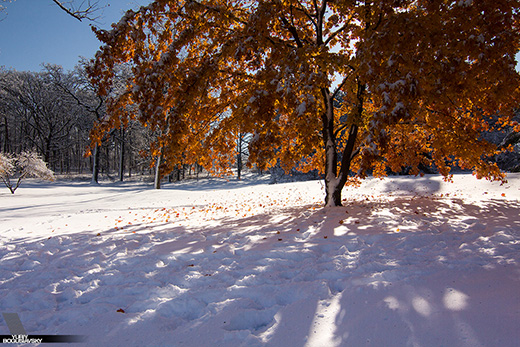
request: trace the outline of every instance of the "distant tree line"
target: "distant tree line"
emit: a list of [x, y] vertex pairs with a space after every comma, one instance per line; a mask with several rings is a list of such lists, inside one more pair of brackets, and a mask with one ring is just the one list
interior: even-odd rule
[[[0, 68], [0, 152], [7, 154], [18, 154], [28, 151], [33, 151], [39, 154], [51, 170], [57, 174], [74, 174], [91, 175], [92, 182], [98, 183], [100, 175], [106, 178], [123, 181], [126, 177], [140, 175], [155, 176], [155, 188], [160, 188], [161, 179], [165, 177], [170, 182], [184, 179], [188, 176], [198, 176], [205, 170], [200, 164], [188, 165], [181, 162], [168, 172], [164, 172], [165, 168], [159, 156], [151, 154], [150, 145], [159, 135], [156, 130], [144, 126], [137, 121], [133, 121], [112, 130], [102, 140], [100, 146], [91, 146], [90, 132], [95, 122], [107, 118], [105, 99], [97, 94], [85, 71], [86, 64], [84, 60], [73, 71], [64, 71], [60, 66], [46, 64], [41, 72], [29, 72], [4, 69]], [[249, 144], [252, 138], [252, 134], [238, 132], [235, 150], [235, 171], [239, 180], [249, 155]], [[508, 154], [504, 154], [495, 158], [501, 168], [508, 171], [518, 171], [520, 159], [518, 149]], [[505, 133], [494, 131], [482, 135], [490, 141], [502, 147], [501, 142], [509, 140], [514, 133], [509, 130]], [[130, 72], [123, 66], [119, 68], [120, 83], [114, 83], [112, 94], [122, 93], [122, 83]], [[272, 170], [276, 177], [285, 175], [279, 165]], [[510, 141], [517, 147], [518, 139], [514, 138]]]
[[[100, 146], [91, 146], [90, 132], [94, 123], [106, 117], [105, 99], [97, 95], [85, 72], [85, 62], [81, 62], [73, 71], [65, 71], [57, 65], [45, 65], [41, 72], [25, 72], [0, 68], [0, 152], [18, 154], [27, 151], [34, 151], [40, 155], [51, 170], [58, 174], [92, 174], [92, 182], [97, 182], [100, 175], [113, 179], [122, 180], [133, 175], [153, 175], [156, 170], [157, 158], [150, 153], [150, 144], [158, 135], [154, 130], [133, 121], [114, 129], [103, 138]], [[203, 170], [202, 166], [179, 163], [170, 173], [161, 172], [160, 178], [167, 176], [169, 181], [181, 180], [188, 175], [199, 175]], [[239, 176], [248, 154], [247, 145], [250, 135], [241, 134], [237, 147], [237, 171]], [[111, 93], [119, 93], [121, 88], [116, 82]], [[118, 72], [121, 76], [125, 76], [130, 72], [123, 67]], [[161, 187], [158, 181], [155, 188]]]

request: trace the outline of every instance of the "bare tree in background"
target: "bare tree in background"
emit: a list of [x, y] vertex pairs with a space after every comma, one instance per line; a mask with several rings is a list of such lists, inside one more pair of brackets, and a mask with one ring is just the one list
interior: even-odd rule
[[[88, 113], [94, 116], [98, 121], [104, 116], [105, 108], [104, 98], [97, 95], [97, 94], [87, 77], [85, 75], [85, 67], [86, 61], [82, 61], [71, 74], [65, 74], [60, 66], [48, 64], [44, 65], [46, 71], [50, 74], [53, 84], [65, 93], [74, 99], [78, 105], [85, 109]], [[100, 153], [97, 143], [93, 152], [92, 175], [91, 183], [97, 184], [99, 175], [99, 157]]]
[[19, 110], [19, 117], [24, 124], [20, 127], [23, 133], [21, 137], [25, 138], [30, 148], [36, 148], [46, 162], [55, 170], [61, 164], [60, 153], [71, 147], [70, 142], [70, 135], [75, 123], [75, 116], [78, 112], [73, 99], [63, 93], [53, 85], [47, 73], [37, 73], [8, 71], [7, 73], [3, 73], [0, 82], [0, 87], [5, 98]]
[[98, 0], [89, 1], [91, 0], [75, 1], [62, 1], [54, 0], [52, 1], [60, 7], [60, 8], [73, 17], [81, 21], [85, 19], [92, 21], [98, 20], [100, 16], [100, 12], [105, 6], [101, 6]]
[[237, 179], [240, 180], [244, 164], [247, 160], [249, 155], [249, 144], [252, 138], [252, 134], [242, 132], [238, 132], [236, 142], [236, 161]]
[[[91, 21], [95, 21], [100, 18], [102, 13], [102, 9], [110, 5], [102, 5], [99, 0], [70, 0], [68, 1], [52, 0], [55, 4], [68, 14], [73, 17], [80, 21], [84, 19]], [[5, 15], [7, 14], [6, 8], [4, 5], [0, 5], [0, 20], [3, 20]], [[12, 0], [0, 0], [5, 3], [14, 1]]]

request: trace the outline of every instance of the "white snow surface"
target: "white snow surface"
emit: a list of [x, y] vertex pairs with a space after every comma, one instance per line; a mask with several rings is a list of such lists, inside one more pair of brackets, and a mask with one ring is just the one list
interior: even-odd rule
[[[0, 190], [0, 312], [18, 313], [27, 334], [86, 334], [88, 341], [77, 346], [506, 346], [518, 346], [520, 339], [520, 174], [509, 174], [507, 184], [476, 180], [472, 175], [458, 174], [450, 184], [438, 176], [368, 179], [359, 187], [347, 187], [343, 193], [345, 207], [323, 208], [324, 188], [320, 181], [268, 185], [268, 178], [248, 177], [244, 180], [203, 179], [165, 185], [160, 191], [142, 183], [103, 184], [99, 186], [62, 181], [46, 183], [28, 179], [13, 196], [7, 189]], [[0, 335], [10, 333], [0, 315]]]

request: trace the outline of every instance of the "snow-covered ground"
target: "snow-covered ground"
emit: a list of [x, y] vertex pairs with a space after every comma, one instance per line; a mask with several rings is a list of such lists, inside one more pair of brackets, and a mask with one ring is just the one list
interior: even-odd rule
[[[24, 182], [14, 196], [6, 189], [0, 190], [0, 312], [18, 313], [27, 334], [87, 334], [89, 346], [501, 346], [520, 345], [520, 175], [511, 174], [506, 185], [475, 180], [471, 175], [456, 175], [453, 183], [445, 183], [439, 176], [394, 177], [383, 180], [372, 179], [344, 191], [345, 207], [322, 208], [323, 186], [317, 181], [269, 185], [266, 180], [250, 177], [241, 182], [214, 179], [168, 184], [161, 190], [151, 190], [149, 185], [133, 183], [105, 184], [99, 187], [73, 182], [40, 183], [35, 181]], [[0, 317], [0, 335], [9, 333], [8, 327]]]

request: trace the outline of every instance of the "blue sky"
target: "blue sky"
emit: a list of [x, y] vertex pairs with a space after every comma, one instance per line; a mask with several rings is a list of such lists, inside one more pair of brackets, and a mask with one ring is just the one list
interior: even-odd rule
[[[67, 70], [73, 69], [81, 57], [92, 58], [100, 45], [90, 28], [91, 24], [104, 28], [109, 28], [111, 23], [116, 22], [120, 19], [126, 10], [138, 8], [139, 6], [148, 4], [151, 0], [98, 0], [101, 5], [111, 4], [104, 8], [100, 19], [94, 23], [85, 20], [81, 22], [67, 14], [50, 0], [16, 0], [10, 3], [0, 1], [7, 9], [7, 14], [0, 15], [0, 65], [18, 70], [41, 71], [41, 63], [49, 63], [63, 66]], [[77, 4], [84, 0], [75, 0]], [[516, 60], [520, 60], [519, 54]]]
[[[67, 14], [50, 0], [17, 0], [10, 3], [0, 2], [7, 10], [7, 14], [2, 14], [0, 24], [0, 65], [18, 70], [41, 71], [41, 63], [49, 63], [63, 66], [67, 70], [73, 69], [81, 56], [92, 58], [100, 45], [90, 28], [90, 24], [103, 28], [109, 28], [111, 23], [119, 20], [127, 9], [137, 8], [150, 2], [149, 0], [99, 0], [100, 4], [105, 5], [109, 3], [109, 7], [104, 8], [99, 19], [94, 23], [85, 20], [81, 22]], [[83, 0], [76, 0], [77, 4]]]

